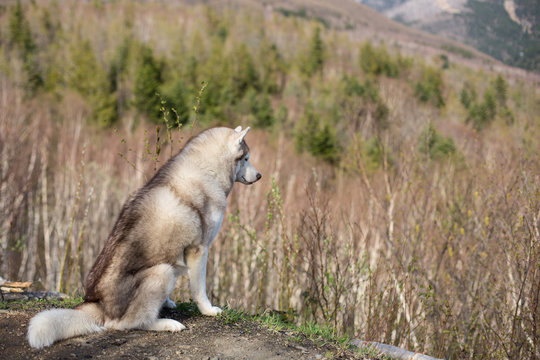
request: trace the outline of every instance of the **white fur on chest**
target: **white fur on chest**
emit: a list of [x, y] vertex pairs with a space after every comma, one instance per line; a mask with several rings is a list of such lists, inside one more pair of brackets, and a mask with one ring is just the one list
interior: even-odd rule
[[225, 209], [225, 205], [222, 209], [215, 209], [210, 212], [208, 219], [208, 230], [204, 240], [204, 245], [210, 246], [213, 241], [217, 235], [222, 225], [224, 217]]

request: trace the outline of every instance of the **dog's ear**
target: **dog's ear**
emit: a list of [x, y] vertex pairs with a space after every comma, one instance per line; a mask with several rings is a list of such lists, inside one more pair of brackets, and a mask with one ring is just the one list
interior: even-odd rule
[[235, 132], [239, 133], [240, 132], [242, 131], [242, 127], [240, 126], [239, 126], [235, 128]]
[[246, 135], [250, 129], [249, 125], [248, 127], [247, 127], [243, 130], [241, 130], [241, 127], [238, 127], [234, 130], [240, 133], [239, 134], [237, 138], [237, 143], [240, 144], [244, 139]]

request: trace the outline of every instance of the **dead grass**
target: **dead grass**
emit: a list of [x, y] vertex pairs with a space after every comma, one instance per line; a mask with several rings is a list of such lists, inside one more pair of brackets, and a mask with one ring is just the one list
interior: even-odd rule
[[[304, 154], [297, 155], [290, 140], [290, 122], [271, 131], [252, 131], [248, 137], [253, 162], [264, 178], [252, 187], [236, 186], [230, 197], [226, 221], [209, 254], [208, 289], [214, 302], [255, 313], [271, 308], [300, 323], [319, 322], [350, 336], [396, 345], [439, 357], [489, 359], [539, 358], [540, 326], [540, 196], [537, 88], [515, 80], [509, 99], [517, 119], [510, 125], [497, 122], [480, 134], [466, 125], [456, 97], [465, 79], [488, 81], [485, 73], [468, 74], [459, 67], [445, 71], [447, 107], [441, 111], [415, 101], [407, 79], [378, 79], [379, 94], [389, 108], [389, 129], [381, 132], [369, 117], [360, 117], [354, 126], [347, 127], [358, 109], [345, 113], [338, 132], [346, 138], [348, 147], [340, 167], [327, 166]], [[128, 194], [143, 184], [170, 154], [167, 143], [155, 159], [155, 127], [136, 123], [135, 116], [127, 114], [116, 132], [87, 126], [88, 110], [83, 99], [66, 91], [58, 108], [44, 97], [27, 100], [17, 84], [17, 73], [0, 79], [0, 274], [11, 280], [31, 280], [44, 287], [81, 295], [82, 284]], [[107, 24], [129, 32], [119, 24], [126, 20], [120, 10], [133, 15], [135, 37], [152, 42], [161, 54], [170, 55], [171, 22], [189, 30], [185, 41], [196, 41], [194, 18], [203, 17], [204, 7], [196, 7], [188, 17], [185, 12], [169, 12], [154, 2], [142, 10], [143, 4], [122, 2], [118, 7], [108, 2], [119, 17]], [[436, 121], [443, 134], [456, 138], [457, 155], [436, 161], [418, 151], [418, 139], [423, 127]], [[283, 27], [261, 15], [280, 50], [288, 61], [294, 58], [296, 44], [304, 39], [312, 25], [304, 27], [292, 20], [283, 22]], [[72, 3], [61, 10], [67, 17], [65, 29], [91, 35], [107, 12], [96, 9], [86, 14], [84, 6]], [[324, 101], [325, 84], [356, 68], [336, 56], [328, 60], [331, 65], [309, 95]], [[272, 99], [290, 106], [290, 119], [298, 119], [302, 114], [301, 91], [293, 72], [281, 99]], [[369, 167], [360, 144], [373, 136], [379, 139], [383, 153], [379, 167]], [[119, 39], [102, 35], [89, 37], [96, 49], [112, 49]], [[178, 301], [190, 300], [185, 280], [180, 280], [175, 295]], [[208, 41], [201, 41], [197, 55], [204, 60], [208, 55]], [[343, 51], [345, 57], [356, 58], [354, 50]], [[162, 15], [155, 32], [150, 25]]]

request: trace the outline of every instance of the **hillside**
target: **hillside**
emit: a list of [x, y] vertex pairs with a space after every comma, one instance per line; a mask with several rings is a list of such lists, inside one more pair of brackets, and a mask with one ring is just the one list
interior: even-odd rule
[[[319, 0], [271, 0], [263, 2], [267, 9], [290, 16], [318, 21], [325, 26], [346, 31], [354, 38], [358, 40], [367, 39], [378, 42], [384, 42], [390, 45], [396, 45], [406, 53], [412, 55], [432, 56], [436, 54], [444, 53], [460, 62], [471, 64], [480, 64], [485, 67], [497, 65], [497, 61], [465, 44], [442, 37], [432, 35], [424, 31], [418, 31], [411, 27], [402, 25], [398, 22], [390, 20], [380, 13], [361, 3], [350, 0], [339, 0], [330, 2]], [[253, 4], [253, 2], [244, 0], [238, 3]]]
[[[208, 254], [207, 289], [212, 302], [253, 314], [275, 311], [296, 326], [318, 325], [335, 334], [393, 345], [440, 358], [498, 359], [534, 358], [539, 352], [540, 236], [540, 98], [539, 75], [508, 66], [465, 46], [403, 26], [354, 1], [293, 0], [289, 1], [95, 1], [15, 1], [0, 5], [0, 276], [11, 281], [31, 281], [39, 288], [80, 296], [87, 275], [127, 198], [150, 178], [192, 136], [211, 126], [252, 126], [246, 140], [251, 150], [250, 161], [264, 176], [253, 186], [234, 185], [222, 227]], [[172, 298], [179, 303], [190, 301], [187, 279], [179, 278]]]
[[376, 9], [391, 18], [415, 28], [465, 43], [510, 65], [540, 72], [540, 31], [538, 25], [540, 14], [540, 6], [538, 2], [522, 0], [513, 0], [509, 1], [495, 0], [486, 1], [474, 0], [465, 1], [461, 0], [430, 1], [416, 0], [365, 0], [361, 2]]
[[[537, 62], [536, 57], [538, 52], [535, 46], [537, 36], [529, 34], [526, 41], [522, 41], [523, 36], [514, 32], [508, 33], [498, 22], [496, 27], [488, 23], [494, 17], [491, 10], [487, 16], [479, 10], [480, 22], [469, 9], [461, 15], [455, 14], [452, 7], [439, 6], [435, 1], [416, 2], [392, 1], [388, 0], [374, 1], [337, 0], [332, 2], [316, 0], [271, 0], [262, 2], [267, 11], [271, 11], [302, 19], [314, 20], [325, 26], [344, 31], [353, 38], [361, 41], [366, 39], [399, 47], [403, 53], [415, 56], [431, 57], [443, 54], [453, 61], [474, 69], [488, 69], [523, 78], [531, 76], [538, 81], [540, 77], [538, 73], [530, 74], [518, 68], [534, 70]], [[261, 2], [254, 0], [233, 0], [228, 4], [241, 4], [241, 6], [260, 6]], [[528, 46], [527, 54], [512, 60], [508, 57], [519, 55], [518, 47], [522, 48]], [[414, 20], [403, 20], [402, 12], [410, 13]], [[485, 34], [486, 29], [494, 28], [493, 34]], [[534, 11], [523, 16], [534, 17]], [[464, 6], [465, 1], [455, 1]], [[508, 16], [502, 15], [506, 22]], [[509, 25], [512, 29], [516, 30], [515, 26]], [[372, 7], [380, 11], [373, 11]], [[485, 6], [481, 4], [476, 7]]]

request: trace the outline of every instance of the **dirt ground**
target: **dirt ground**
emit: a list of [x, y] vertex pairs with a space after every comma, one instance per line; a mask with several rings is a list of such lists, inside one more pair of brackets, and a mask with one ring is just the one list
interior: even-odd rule
[[180, 321], [189, 328], [179, 333], [140, 331], [108, 331], [64, 340], [42, 350], [31, 349], [26, 339], [27, 326], [30, 318], [46, 306], [40, 308], [17, 305], [0, 311], [0, 358], [13, 360], [22, 359], [89, 359], [96, 358], [119, 359], [187, 359], [199, 360], [254, 359], [322, 359], [326, 358], [341, 359], [355, 358], [350, 354], [344, 353], [329, 345], [322, 345], [297, 334], [276, 331], [265, 328], [255, 322], [242, 320], [232, 324], [226, 324], [222, 319], [191, 314], [183, 310], [164, 310], [161, 317], [172, 318]]

